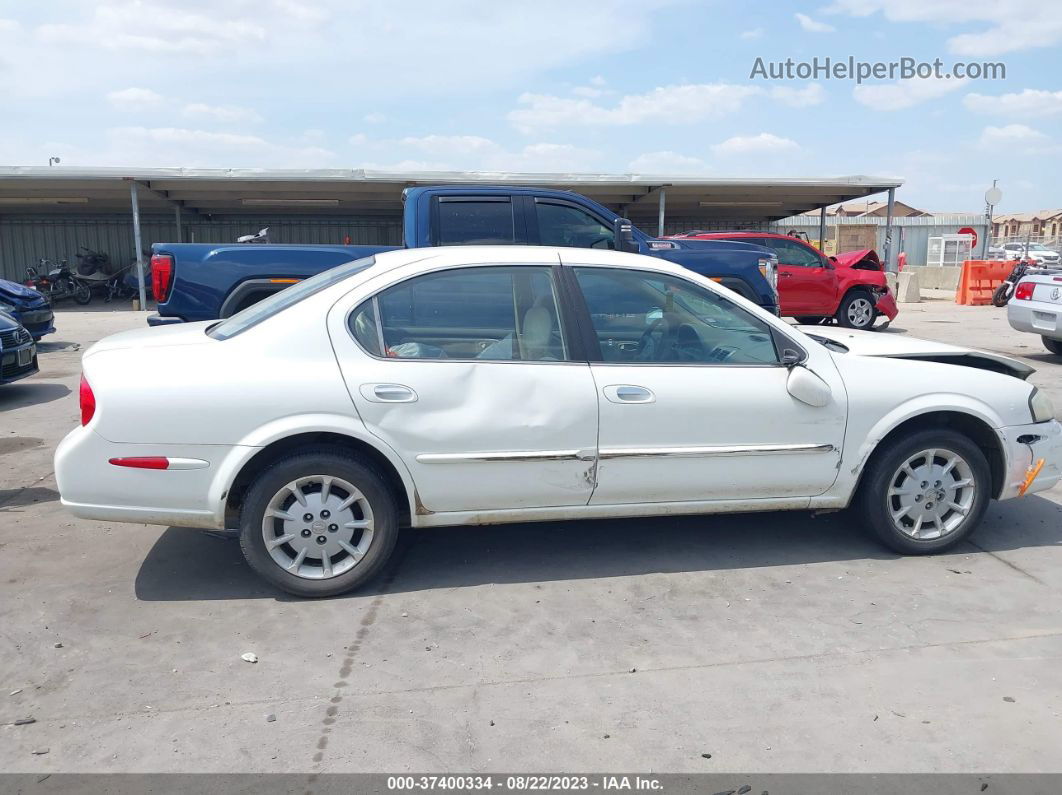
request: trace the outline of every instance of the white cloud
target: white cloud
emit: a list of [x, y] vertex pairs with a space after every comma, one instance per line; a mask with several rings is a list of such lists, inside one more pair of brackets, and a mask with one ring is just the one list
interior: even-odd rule
[[805, 14], [799, 12], [794, 15], [800, 26], [805, 31], [815, 33], [831, 33], [837, 29], [833, 26], [816, 20]]
[[364, 122], [371, 124], [380, 124], [387, 120], [386, 115], [380, 112], [371, 112], [366, 114], [362, 117]]
[[0, 18], [0, 33], [11, 32], [17, 31], [21, 29], [20, 23], [16, 20], [4, 18]]
[[744, 31], [740, 34], [740, 38], [744, 40], [755, 40], [760, 38], [763, 36], [764, 32], [763, 28], [756, 28]]
[[456, 155], [473, 155], [497, 152], [501, 148], [491, 140], [479, 136], [467, 135], [429, 135], [421, 137], [408, 136], [397, 141], [400, 146], [415, 149], [425, 153], [439, 156]]
[[299, 2], [295, 0], [273, 0], [273, 4], [284, 14], [297, 22], [303, 23], [318, 24], [328, 19], [330, 14], [327, 9], [315, 4]]
[[712, 151], [718, 155], [740, 155], [754, 153], [780, 153], [793, 151], [800, 148], [795, 141], [769, 133], [764, 132], [753, 136], [736, 136], [729, 138], [721, 143], [712, 146]]
[[359, 163], [360, 167], [388, 170], [473, 170], [507, 172], [591, 171], [600, 166], [601, 156], [597, 151], [568, 144], [545, 142], [530, 144], [515, 150], [511, 150], [488, 138], [474, 135], [439, 135], [409, 136], [397, 139], [374, 139], [360, 133], [351, 137], [349, 141], [367, 161]]
[[109, 148], [99, 153], [81, 153], [70, 161], [86, 165], [140, 165], [206, 167], [232, 167], [247, 166], [270, 167], [323, 167], [335, 164], [335, 153], [319, 146], [293, 145], [266, 139], [260, 136], [240, 133], [211, 131], [189, 128], [128, 126], [113, 128], [106, 131]]
[[913, 78], [888, 84], [873, 84], [859, 85], [853, 88], [853, 96], [856, 101], [875, 110], [890, 111], [907, 108], [946, 94], [962, 87], [968, 81], [942, 78]]
[[1020, 92], [992, 96], [975, 93], [967, 94], [963, 99], [964, 106], [969, 110], [980, 113], [1001, 115], [1014, 114], [1033, 114], [1037, 116], [1062, 112], [1062, 91], [1051, 91], [1031, 89], [1027, 88]]
[[881, 12], [889, 21], [912, 23], [920, 25], [947, 25], [966, 26], [980, 23], [984, 29], [971, 33], [962, 33], [948, 39], [948, 48], [951, 53], [962, 56], [991, 56], [1054, 45], [1062, 40], [1062, 7], [1052, 0], [935, 0], [834, 0], [828, 11], [862, 17]]
[[628, 170], [633, 173], [652, 174], [686, 174], [693, 173], [702, 174], [708, 172], [708, 167], [703, 160], [667, 150], [643, 153], [629, 163]]
[[184, 106], [183, 115], [193, 118], [197, 117], [210, 119], [220, 122], [230, 123], [239, 122], [262, 122], [262, 117], [252, 109], [238, 106], [213, 106], [203, 103], [189, 103]]
[[770, 89], [769, 94], [774, 99], [793, 107], [803, 107], [820, 104], [825, 100], [825, 91], [819, 83], [812, 83], [803, 88], [795, 88], [787, 86], [780, 86]]
[[662, 86], [643, 94], [624, 95], [614, 106], [607, 107], [584, 98], [578, 99], [541, 94], [523, 93], [518, 100], [520, 107], [507, 113], [508, 120], [521, 131], [528, 132], [541, 128], [582, 125], [591, 126], [631, 125], [648, 121], [672, 124], [688, 123], [709, 117], [721, 116], [738, 111], [746, 98], [761, 93], [763, 89], [753, 86], [715, 83]]
[[159, 94], [149, 89], [134, 87], [109, 92], [106, 96], [108, 102], [113, 106], [124, 111], [141, 111], [151, 109], [158, 106], [164, 98]]
[[980, 135], [979, 143], [982, 148], [997, 150], [1003, 148], [1026, 154], [1045, 151], [1049, 148], [1050, 140], [1049, 136], [1024, 124], [1015, 124], [1000, 126], [986, 126]]

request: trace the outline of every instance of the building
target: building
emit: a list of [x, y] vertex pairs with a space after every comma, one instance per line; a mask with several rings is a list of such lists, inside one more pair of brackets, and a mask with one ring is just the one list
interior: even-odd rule
[[993, 237], [1000, 241], [1029, 239], [1039, 242], [1046, 240], [1055, 241], [1062, 237], [1062, 209], [1045, 209], [1038, 211], [997, 215], [993, 217]]

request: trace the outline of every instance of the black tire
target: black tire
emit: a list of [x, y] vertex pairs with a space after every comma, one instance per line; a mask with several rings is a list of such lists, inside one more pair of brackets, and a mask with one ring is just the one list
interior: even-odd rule
[[[325, 449], [317, 452], [297, 452], [267, 468], [255, 480], [248, 491], [241, 510], [240, 525], [240, 546], [249, 565], [257, 574], [286, 592], [302, 597], [326, 597], [342, 594], [367, 583], [380, 572], [392, 554], [399, 535], [398, 516], [395, 498], [381, 477], [375, 471], [341, 449]], [[266, 546], [263, 530], [264, 513], [270, 502], [286, 485], [300, 478], [314, 475], [326, 475], [344, 480], [357, 488], [368, 501], [372, 511], [373, 535], [365, 555], [350, 569], [329, 579], [308, 579], [289, 572], [274, 560]]]
[[821, 325], [827, 318], [820, 316], [795, 316], [795, 318], [799, 324], [806, 325]]
[[[870, 294], [863, 290], [852, 290], [844, 296], [834, 317], [840, 326], [860, 330], [870, 330], [878, 316], [878, 312], [874, 306], [874, 301]], [[865, 302], [869, 304], [870, 308], [867, 320], [859, 321], [853, 320], [850, 316], [850, 310], [859, 302]]]
[[1048, 351], [1056, 355], [1062, 355], [1062, 341], [1053, 339], [1043, 336], [1042, 339], [1044, 345]]
[[992, 304], [997, 307], [1003, 307], [1007, 305], [1010, 297], [1011, 283], [1005, 281], [998, 286], [993, 292], [992, 297]]
[[[852, 505], [854, 516], [866, 527], [870, 529], [885, 546], [900, 554], [913, 555], [937, 553], [952, 547], [964, 540], [980, 523], [989, 502], [992, 482], [989, 466], [984, 454], [969, 438], [957, 432], [946, 430], [928, 430], [900, 438], [875, 453], [865, 473], [857, 495]], [[920, 452], [929, 449], [956, 453], [964, 459], [972, 472], [974, 493], [968, 512], [956, 527], [942, 537], [931, 539], [917, 539], [901, 531], [892, 520], [890, 513], [892, 497], [887, 496], [895, 478], [900, 476], [900, 466]]]
[[77, 305], [86, 305], [91, 302], [92, 296], [91, 291], [89, 287], [82, 283], [75, 283], [74, 288], [73, 299]]

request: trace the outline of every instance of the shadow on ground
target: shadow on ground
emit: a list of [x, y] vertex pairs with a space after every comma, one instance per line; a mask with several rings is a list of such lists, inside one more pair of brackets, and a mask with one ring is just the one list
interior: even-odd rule
[[63, 398], [70, 394], [70, 388], [62, 384], [41, 382], [34, 382], [32, 376], [26, 380], [0, 386], [0, 412], [49, 402]]
[[[814, 518], [807, 513], [766, 513], [759, 514], [539, 523], [405, 531], [388, 572], [356, 596], [378, 593], [383, 581], [389, 593], [496, 583], [532, 582], [663, 573], [741, 569], [856, 559], [896, 559], [841, 513]], [[244, 562], [236, 539], [182, 528], [169, 528], [162, 534], [142, 564], [135, 583], [136, 597], [146, 601], [214, 600], [260, 598], [290, 599], [258, 578]], [[984, 524], [972, 538], [976, 545], [960, 544], [953, 555], [1062, 544], [1062, 506], [1040, 497], [1029, 498], [992, 506]]]

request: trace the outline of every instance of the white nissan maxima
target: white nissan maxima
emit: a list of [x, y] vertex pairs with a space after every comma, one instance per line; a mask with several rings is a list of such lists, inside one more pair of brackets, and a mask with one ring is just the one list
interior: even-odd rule
[[130, 331], [107, 337], [84, 353], [81, 423], [57, 449], [55, 469], [63, 504], [78, 516], [108, 521], [239, 529], [242, 551], [255, 571], [284, 590], [303, 596], [335, 595], [364, 583], [380, 571], [393, 550], [400, 525], [416, 527], [740, 511], [844, 509], [897, 552], [918, 554], [944, 550], [967, 536], [979, 522], [989, 501], [1049, 488], [1062, 478], [1062, 429], [1047, 398], [1023, 380], [1032, 368], [1004, 357], [901, 337], [816, 327], [807, 334], [699, 275], [656, 258], [607, 251], [508, 246], [395, 251], [334, 267], [224, 320]]

